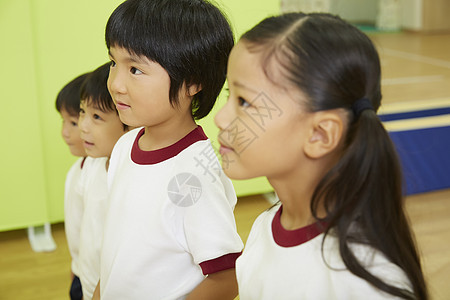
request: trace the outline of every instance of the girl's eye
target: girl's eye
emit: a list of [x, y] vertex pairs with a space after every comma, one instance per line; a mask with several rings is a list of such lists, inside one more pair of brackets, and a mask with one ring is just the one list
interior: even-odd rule
[[93, 118], [97, 120], [101, 120], [101, 118], [98, 114], [94, 114], [93, 117]]
[[134, 67], [131, 67], [130, 72], [135, 75], [138, 75], [143, 74], [141, 73], [143, 72], [138, 69]]
[[77, 127], [78, 126], [77, 122], [71, 121], [71, 125], [74, 127]]
[[250, 106], [250, 103], [246, 101], [246, 100], [241, 97], [239, 97], [238, 100], [239, 106], [246, 107]]

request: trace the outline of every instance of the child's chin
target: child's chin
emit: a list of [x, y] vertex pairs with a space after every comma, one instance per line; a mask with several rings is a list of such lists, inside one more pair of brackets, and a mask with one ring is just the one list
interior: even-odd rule
[[84, 150], [70, 149], [71, 154], [74, 156], [80, 157], [84, 157], [87, 156], [86, 152]]
[[249, 176], [243, 172], [234, 167], [230, 166], [229, 166], [225, 168], [224, 167], [222, 168], [224, 172], [230, 179], [237, 180], [245, 180], [253, 178], [252, 176]]

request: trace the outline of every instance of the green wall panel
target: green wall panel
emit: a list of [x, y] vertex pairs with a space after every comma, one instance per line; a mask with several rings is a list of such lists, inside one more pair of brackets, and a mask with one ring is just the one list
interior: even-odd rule
[[2, 136], [0, 162], [1, 169], [0, 178], [0, 230], [14, 229], [44, 223], [48, 218], [44, 174], [41, 121], [37, 112], [39, 108], [35, 79], [36, 73], [34, 57], [30, 6], [28, 0], [0, 1], [0, 36], [2, 43], [0, 50], [1, 63], [0, 74], [1, 90], [2, 92], [0, 126], [2, 130]]
[[[65, 176], [70, 166], [75, 160], [60, 136], [61, 119], [54, 107], [56, 95], [63, 85], [80, 74], [92, 70], [108, 60], [107, 51], [104, 41], [104, 30], [107, 20], [111, 13], [122, 1], [110, 0], [0, 0], [0, 30], [2, 42], [1, 55], [3, 62], [0, 72], [0, 78], [4, 92], [2, 101], [3, 113], [0, 124], [4, 132], [0, 158], [2, 167], [0, 193], [0, 230], [37, 225], [47, 222], [58, 222], [63, 220], [63, 199]], [[236, 39], [243, 33], [265, 17], [279, 13], [279, 0], [249, 0], [245, 1], [233, 0], [216, 1], [228, 16], [234, 30]], [[267, 192], [272, 190], [264, 178], [234, 182], [238, 195], [244, 195]], [[225, 101], [225, 97], [221, 96], [217, 105], [209, 116], [200, 122], [215, 145], [218, 131], [213, 122], [215, 113]]]
[[41, 104], [39, 112], [42, 122], [42, 137], [44, 153], [46, 186], [48, 193], [48, 213], [50, 222], [63, 221], [63, 196], [65, 177], [67, 171], [75, 159], [70, 153], [60, 135], [61, 119], [55, 108], [55, 102], [56, 96], [60, 89], [69, 81], [80, 74], [94, 69], [108, 60], [107, 52], [104, 41], [104, 30], [108, 17], [112, 12], [122, 1], [105, 0], [101, 1], [77, 0], [41, 0], [32, 2], [32, 15], [36, 49], [35, 53], [37, 70], [38, 97]]

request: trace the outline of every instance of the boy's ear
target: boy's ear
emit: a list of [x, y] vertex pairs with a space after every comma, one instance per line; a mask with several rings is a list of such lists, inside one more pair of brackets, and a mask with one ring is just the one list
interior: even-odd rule
[[344, 128], [344, 123], [342, 117], [337, 111], [331, 110], [329, 111], [324, 111], [316, 112], [312, 122], [312, 130], [311, 130], [304, 148], [305, 154], [312, 159], [320, 158], [334, 151], [339, 146], [343, 136]]
[[188, 96], [192, 97], [193, 96], [202, 90], [202, 88], [200, 84], [190, 84], [192, 85], [187, 86], [187, 92]]

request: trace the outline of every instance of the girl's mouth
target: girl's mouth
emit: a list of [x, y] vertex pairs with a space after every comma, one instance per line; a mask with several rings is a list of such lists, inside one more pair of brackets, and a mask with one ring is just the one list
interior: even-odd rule
[[116, 105], [117, 110], [125, 110], [129, 108], [130, 108], [130, 106], [126, 104], [121, 102], [117, 102]]
[[222, 156], [226, 154], [234, 151], [233, 149], [224, 145], [223, 143], [219, 142], [220, 143], [220, 147], [219, 152]]

